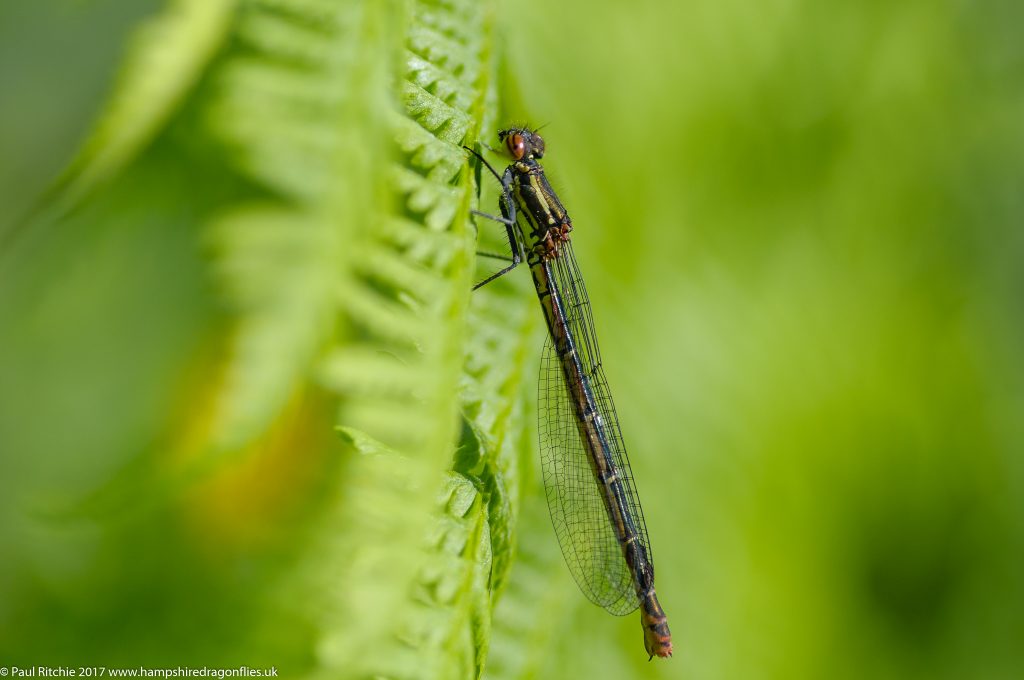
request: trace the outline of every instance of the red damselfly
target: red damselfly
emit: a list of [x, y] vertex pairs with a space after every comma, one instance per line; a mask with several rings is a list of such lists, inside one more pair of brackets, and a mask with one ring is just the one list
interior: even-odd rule
[[507, 266], [477, 284], [476, 289], [513, 270], [526, 257], [549, 330], [540, 367], [538, 412], [541, 457], [546, 494], [551, 517], [566, 563], [585, 596], [614, 614], [624, 615], [640, 608], [646, 649], [650, 656], [672, 656], [671, 633], [654, 588], [654, 570], [650, 543], [612, 397], [602, 365], [589, 298], [574, 255], [570, 235], [573, 225], [562, 203], [550, 185], [538, 160], [544, 156], [545, 143], [536, 130], [516, 126], [499, 132], [502, 150], [511, 160], [501, 175], [476, 151], [467, 147], [501, 183], [500, 217], [477, 211], [473, 213], [504, 224], [512, 253]]

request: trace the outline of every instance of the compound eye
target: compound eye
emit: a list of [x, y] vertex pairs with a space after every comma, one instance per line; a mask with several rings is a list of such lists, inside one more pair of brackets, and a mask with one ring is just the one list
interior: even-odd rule
[[522, 135], [518, 133], [512, 133], [506, 139], [506, 145], [509, 152], [514, 160], [521, 160], [525, 153], [525, 141]]

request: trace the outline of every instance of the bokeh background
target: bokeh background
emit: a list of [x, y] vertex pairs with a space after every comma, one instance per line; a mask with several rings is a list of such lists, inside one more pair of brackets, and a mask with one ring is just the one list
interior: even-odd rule
[[[933, 2], [776, 1], [435, 3], [221, 2], [205, 16], [198, 3], [98, 0], [4, 4], [0, 15], [0, 665], [276, 665], [284, 676], [557, 678], [1017, 678], [1024, 668], [1024, 147], [1024, 8], [1007, 0]], [[676, 657], [647, 663], [637, 617], [614, 618], [584, 600], [565, 569], [544, 506], [535, 448], [533, 397], [542, 325], [523, 270], [469, 298], [468, 250], [422, 258], [445, 303], [431, 306], [378, 281], [371, 287], [446, 331], [402, 351], [373, 338], [395, 336], [402, 317], [334, 322], [329, 300], [353, 291], [307, 267], [312, 254], [345, 251], [324, 266], [360, 270], [374, 250], [346, 248], [386, 212], [469, 242], [470, 173], [446, 159], [511, 119], [546, 125], [547, 168], [575, 221], [574, 237], [656, 555], [658, 589], [674, 633]], [[248, 60], [294, 40], [266, 17], [310, 31], [309, 49], [289, 52], [290, 66], [316, 63], [321, 37], [351, 46], [339, 69], [341, 143], [314, 134], [265, 142], [267, 100], [231, 98]], [[171, 14], [181, 19], [177, 34], [144, 33], [149, 45], [171, 41], [179, 80], [165, 79], [166, 62], [143, 62], [140, 95], [114, 117], [122, 137], [97, 123], [151, 19]], [[438, 109], [392, 78], [418, 56], [469, 80], [465, 100], [435, 84], [424, 89], [467, 114], [430, 125]], [[401, 430], [422, 413], [384, 403], [418, 361], [433, 366], [407, 389], [444, 424]], [[426, 188], [375, 164], [376, 151], [459, 195], [446, 219]], [[387, 96], [450, 147], [435, 157], [388, 114]], [[282, 223], [301, 231], [304, 215], [343, 227], [293, 243], [276, 231]], [[441, 53], [431, 34], [447, 36], [479, 60], [477, 70]], [[268, 251], [236, 237], [250, 224], [264, 224]], [[423, 542], [456, 554], [452, 564], [417, 555]], [[281, 299], [278, 312], [250, 311], [261, 294]], [[281, 76], [263, 94], [287, 98], [292, 82]], [[90, 131], [113, 152], [80, 152]], [[442, 486], [452, 494], [436, 517], [428, 512]], [[454, 569], [466, 597], [443, 594]], [[310, 367], [322, 353], [341, 378]], [[483, 207], [495, 199], [483, 176]]]

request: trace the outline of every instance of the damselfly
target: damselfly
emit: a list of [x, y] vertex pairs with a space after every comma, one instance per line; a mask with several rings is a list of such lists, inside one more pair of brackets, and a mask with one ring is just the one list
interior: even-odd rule
[[539, 436], [545, 489], [551, 517], [565, 560], [584, 595], [613, 614], [625, 615], [640, 607], [646, 649], [650, 656], [671, 656], [672, 646], [668, 622], [656, 596], [650, 543], [609, 387], [602, 366], [589, 299], [571, 247], [572, 221], [549, 183], [539, 162], [545, 151], [545, 143], [536, 130], [514, 127], [497, 134], [511, 162], [501, 175], [476, 151], [469, 149], [501, 183], [500, 217], [474, 211], [478, 215], [505, 224], [511, 250], [510, 264], [477, 285], [475, 289], [514, 269], [526, 257], [549, 330], [541, 363], [539, 385]]

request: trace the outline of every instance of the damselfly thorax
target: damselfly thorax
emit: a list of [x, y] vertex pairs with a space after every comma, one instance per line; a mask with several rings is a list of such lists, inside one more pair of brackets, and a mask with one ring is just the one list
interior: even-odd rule
[[560, 245], [569, 241], [569, 234], [572, 230], [572, 222], [564, 207], [548, 181], [543, 169], [537, 161], [532, 159], [515, 161], [510, 167], [513, 172], [513, 192], [517, 204], [522, 207], [521, 213], [528, 227], [524, 234], [530, 247], [529, 251], [544, 259], [550, 259], [558, 256]]

